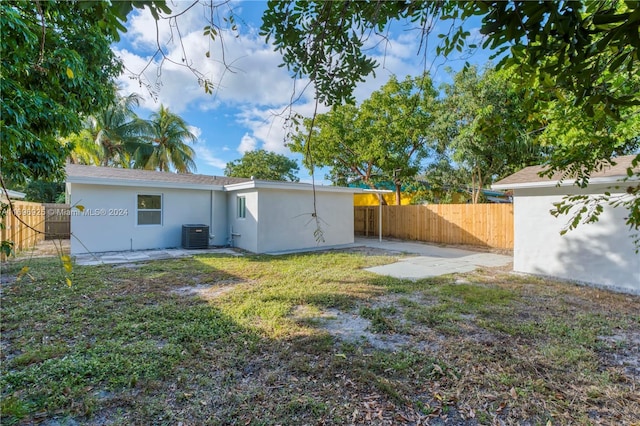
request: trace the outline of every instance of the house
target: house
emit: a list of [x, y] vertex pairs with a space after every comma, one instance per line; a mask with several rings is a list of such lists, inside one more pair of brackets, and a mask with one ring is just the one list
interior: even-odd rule
[[[208, 246], [233, 246], [257, 253], [266, 253], [342, 245], [354, 242], [353, 221], [353, 195], [358, 189], [329, 186], [313, 186], [309, 184], [268, 181], [189, 174], [179, 174], [133, 169], [111, 168], [70, 164], [66, 166], [66, 187], [69, 204], [73, 205], [71, 219], [71, 254], [180, 247], [182, 242], [183, 225], [207, 225], [209, 231]], [[318, 211], [314, 215], [314, 203]]]
[[[528, 167], [494, 184], [492, 188], [500, 190], [513, 190], [514, 220], [514, 271], [543, 275], [636, 293], [640, 293], [640, 258], [634, 244], [636, 231], [632, 230], [624, 223], [629, 211], [622, 206], [614, 207], [607, 204], [597, 222], [580, 225], [565, 234], [561, 234], [573, 217], [572, 213], [555, 217], [549, 212], [567, 195], [587, 195], [592, 199], [608, 192], [614, 197], [633, 197], [625, 192], [628, 187], [640, 184], [637, 175], [624, 182], [635, 155], [613, 158], [616, 164], [591, 174], [588, 188], [578, 188], [571, 179], [560, 181], [560, 176], [540, 177], [541, 166]], [[636, 167], [634, 171], [639, 172], [640, 168]]]
[[12, 190], [11, 189], [7, 189], [5, 190], [1, 190], [0, 193], [0, 199], [4, 199], [5, 200], [9, 199], [14, 200], [22, 200], [26, 197], [26, 193], [21, 192]]

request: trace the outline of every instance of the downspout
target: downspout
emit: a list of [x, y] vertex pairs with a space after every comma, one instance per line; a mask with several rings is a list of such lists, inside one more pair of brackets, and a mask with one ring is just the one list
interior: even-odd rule
[[229, 245], [232, 249], [234, 246], [234, 238], [237, 237], [241, 237], [241, 234], [239, 233], [234, 233], [233, 228], [233, 226], [230, 226], [230, 230]]
[[215, 234], [211, 233], [213, 232], [214, 219], [213, 221], [214, 206], [214, 202], [213, 191], [212, 189], [210, 192], [210, 213], [209, 220], [210, 224], [209, 229], [209, 245], [211, 245], [211, 240], [215, 240]]

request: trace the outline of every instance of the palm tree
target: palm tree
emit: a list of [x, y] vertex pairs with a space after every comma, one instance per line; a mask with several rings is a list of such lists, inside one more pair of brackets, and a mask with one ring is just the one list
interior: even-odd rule
[[106, 109], [96, 116], [90, 118], [87, 128], [92, 135], [95, 143], [101, 150], [99, 157], [101, 166], [112, 166], [129, 168], [134, 166], [133, 159], [137, 151], [144, 148], [146, 143], [144, 136], [148, 125], [137, 116], [133, 110], [139, 103], [139, 95], [131, 94], [125, 97], [119, 97], [114, 105]]
[[180, 117], [161, 105], [159, 110], [151, 115], [150, 119], [147, 123], [145, 139], [149, 142], [138, 147], [134, 161], [135, 166], [141, 166], [146, 169], [153, 169], [161, 171], [169, 171], [174, 170], [179, 173], [191, 173], [197, 169], [194, 160], [195, 152], [187, 143], [196, 141], [196, 136], [189, 131], [187, 123]]
[[102, 163], [102, 155], [103, 153], [101, 147], [96, 144], [94, 135], [91, 132], [87, 123], [84, 129], [77, 133], [72, 134], [65, 138], [61, 139], [62, 145], [73, 144], [73, 149], [69, 154], [68, 159], [71, 164], [98, 165]]

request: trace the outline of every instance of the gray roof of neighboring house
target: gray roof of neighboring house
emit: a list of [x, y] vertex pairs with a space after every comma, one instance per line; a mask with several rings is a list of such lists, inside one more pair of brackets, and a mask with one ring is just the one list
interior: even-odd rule
[[137, 182], [146, 184], [155, 183], [169, 185], [173, 184], [191, 186], [221, 186], [246, 182], [251, 180], [247, 178], [242, 178], [224, 177], [195, 174], [183, 174], [136, 169], [130, 169], [67, 164], [65, 168], [68, 181], [73, 183], [97, 181], [107, 184], [111, 183], [116, 184], [125, 182], [130, 183], [135, 183]]
[[[535, 183], [542, 184], [548, 183], [554, 185], [562, 178], [562, 174], [557, 172], [551, 177], [544, 176], [544, 177], [539, 176], [539, 173], [545, 170], [546, 166], [529, 166], [493, 184], [491, 188], [498, 189], [508, 189], [514, 186], [517, 187], [527, 184]], [[608, 178], [612, 180], [622, 178], [627, 176], [627, 169], [631, 167], [632, 161], [637, 155], [629, 155], [614, 158], [611, 160], [617, 164], [603, 167], [602, 170], [592, 172], [589, 179]], [[634, 168], [634, 172], [640, 172], [640, 164]], [[566, 182], [571, 184], [574, 182], [569, 178], [565, 178]]]
[[26, 194], [22, 192], [16, 191], [10, 189], [6, 189], [6, 194], [4, 190], [0, 190], [0, 197], [5, 198], [7, 197], [7, 193], [10, 199], [24, 199], [26, 195]]

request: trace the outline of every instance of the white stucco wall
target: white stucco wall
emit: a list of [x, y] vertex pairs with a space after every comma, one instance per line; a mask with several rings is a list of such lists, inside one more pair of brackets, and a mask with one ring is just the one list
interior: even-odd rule
[[[308, 190], [260, 188], [248, 190], [230, 192], [228, 201], [230, 222], [235, 233], [242, 235], [234, 238], [234, 246], [258, 253], [265, 253], [333, 246], [351, 243], [354, 241], [353, 223], [353, 194], [349, 192], [317, 192], [317, 206], [324, 242], [318, 243], [314, 234], [317, 227], [315, 220], [312, 216], [313, 210], [313, 193]], [[237, 218], [236, 198], [239, 196], [246, 196], [246, 219]]]
[[282, 191], [270, 189], [261, 189], [259, 195], [258, 249], [262, 253], [332, 246], [353, 243], [354, 239], [353, 220], [353, 194], [338, 192], [316, 192], [319, 223], [324, 237], [324, 242], [317, 242], [314, 233], [318, 226], [313, 216], [313, 195], [311, 191]]
[[[177, 247], [181, 245], [182, 224], [203, 224], [210, 225], [211, 210], [226, 212], [226, 198], [224, 193], [217, 197], [215, 192], [202, 190], [132, 187], [78, 184], [69, 184], [70, 194], [70, 203], [84, 206], [85, 212], [81, 213], [74, 209], [74, 214], [71, 219], [71, 254], [91, 252], [134, 250]], [[162, 195], [162, 225], [137, 225], [137, 194]], [[211, 244], [224, 244], [227, 238], [226, 234], [216, 236], [215, 240], [211, 240]], [[215, 234], [219, 227], [222, 233], [226, 228], [226, 224], [220, 225], [216, 223], [213, 228]]]
[[[258, 218], [258, 190], [254, 189], [235, 191], [227, 193], [227, 215], [229, 226], [228, 234], [231, 239], [231, 246], [258, 253], [258, 242], [257, 238]], [[246, 201], [246, 218], [238, 218], [237, 205], [237, 198], [241, 196], [245, 197]], [[233, 232], [233, 237], [230, 232]]]
[[[588, 193], [577, 188], [552, 188], [520, 189], [514, 190], [514, 271], [553, 276], [565, 279], [621, 289], [640, 293], [640, 255], [636, 254], [630, 229], [625, 225], [626, 209], [606, 206], [598, 222], [591, 224], [583, 224], [563, 235], [559, 234], [570, 220], [571, 216], [560, 216], [556, 218], [549, 213], [555, 203], [560, 202], [565, 194]], [[606, 190], [604, 186], [590, 185], [588, 194], [599, 193]]]
[[210, 239], [210, 245], [217, 246], [226, 246], [228, 243], [228, 234], [229, 232], [228, 221], [227, 194], [222, 191], [212, 191], [212, 206], [213, 218], [212, 223], [203, 222], [210, 225], [210, 234], [214, 235], [214, 238]]

